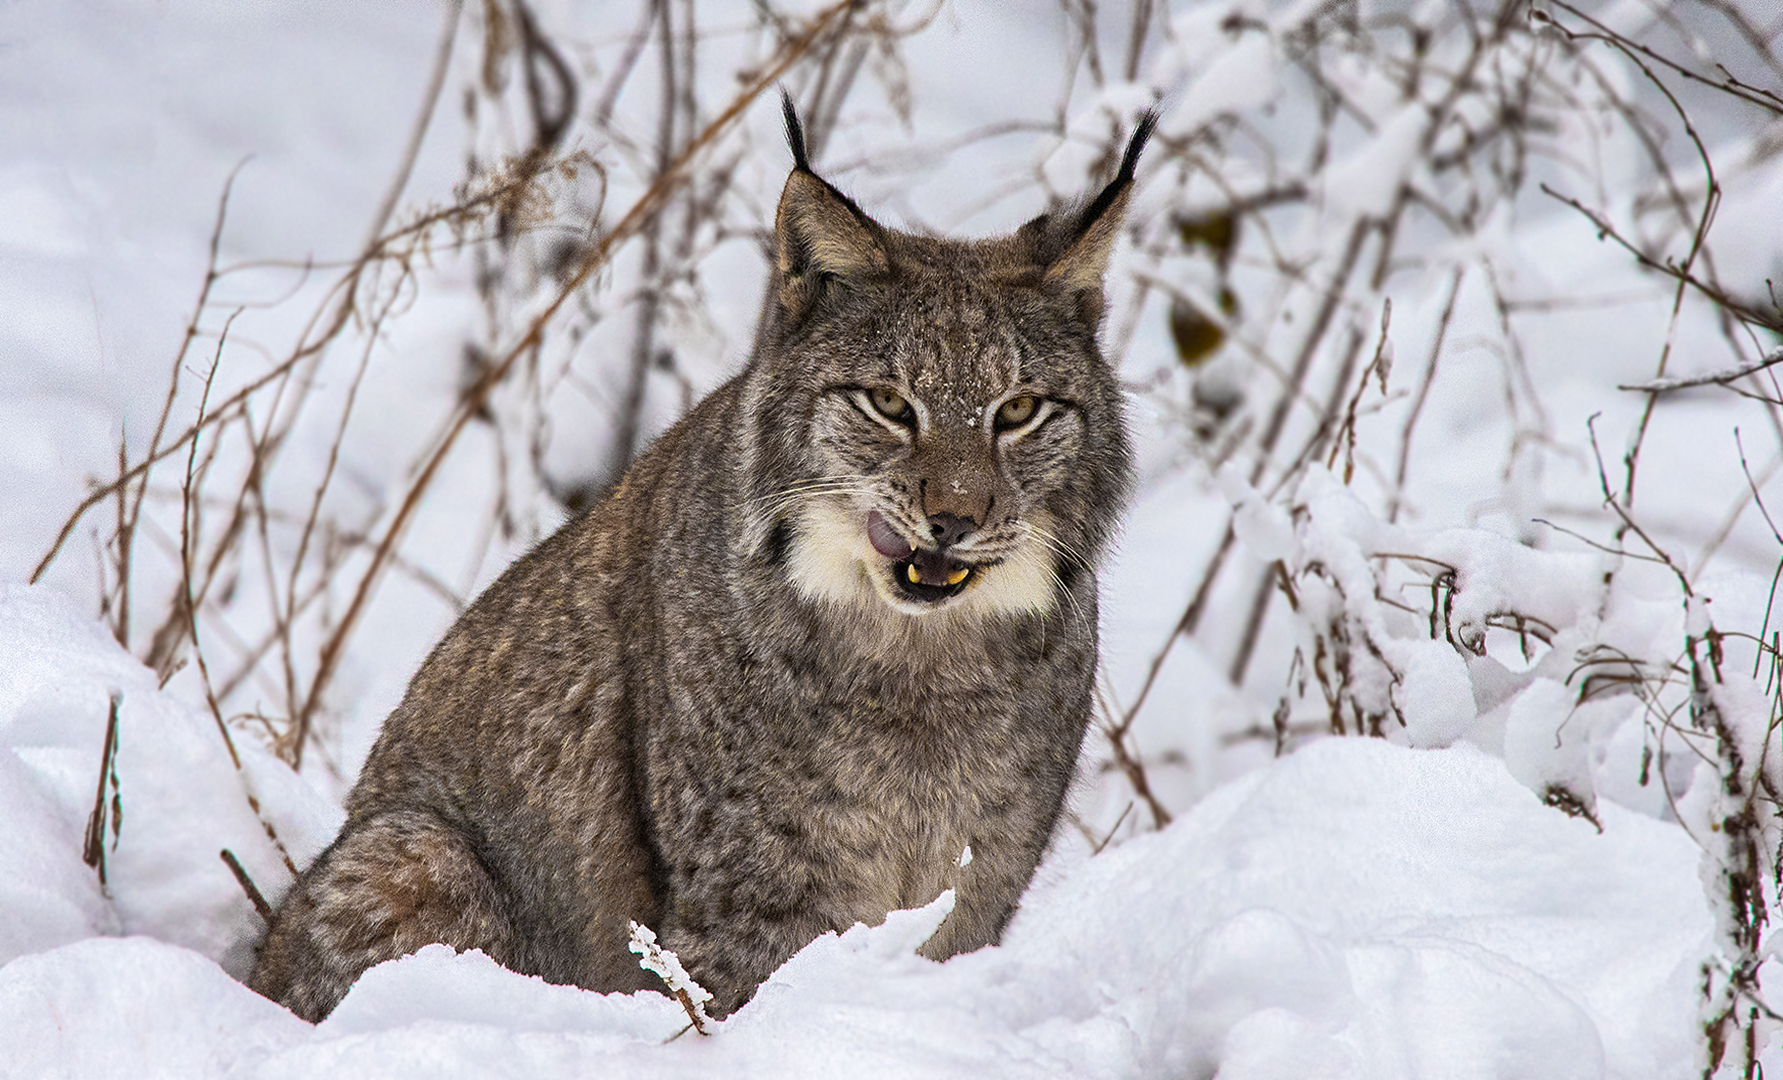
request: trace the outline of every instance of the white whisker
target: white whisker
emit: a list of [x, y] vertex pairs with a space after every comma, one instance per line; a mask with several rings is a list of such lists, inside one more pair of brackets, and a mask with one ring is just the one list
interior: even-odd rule
[[1055, 534], [1031, 522], [1023, 520], [1016, 523], [1031, 536], [1045, 543], [1061, 556], [1076, 563], [1085, 570], [1094, 570], [1092, 563], [1072, 546], [1064, 541]]
[[743, 501], [739, 506], [754, 509], [766, 517], [776, 517], [793, 506], [814, 499], [838, 495], [855, 495], [871, 497], [872, 493], [864, 484], [862, 478], [832, 478], [819, 481], [811, 481], [762, 496]]
[[824, 489], [837, 488], [845, 489], [863, 487], [867, 480], [867, 476], [855, 474], [814, 478], [793, 483], [786, 488], [741, 500], [736, 506], [745, 506], [755, 503], [766, 503], [796, 495], [814, 492]]

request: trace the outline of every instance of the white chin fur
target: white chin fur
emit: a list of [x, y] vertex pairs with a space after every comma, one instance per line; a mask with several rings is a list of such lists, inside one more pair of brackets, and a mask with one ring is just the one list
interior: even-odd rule
[[888, 575], [892, 561], [873, 549], [866, 535], [865, 514], [828, 500], [806, 501], [793, 523], [793, 537], [789, 549], [789, 577], [806, 599], [920, 617], [946, 614], [963, 617], [1045, 613], [1053, 604], [1054, 580], [1046, 547], [1036, 542], [1025, 543], [1001, 563], [984, 569], [966, 591], [938, 605], [921, 605], [895, 594]]

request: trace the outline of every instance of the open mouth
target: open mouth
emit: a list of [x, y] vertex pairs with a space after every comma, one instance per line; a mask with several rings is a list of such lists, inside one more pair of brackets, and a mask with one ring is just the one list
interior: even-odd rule
[[919, 549], [912, 552], [907, 559], [893, 563], [890, 569], [894, 583], [902, 595], [920, 603], [937, 603], [956, 595], [965, 589], [974, 571], [972, 567], [940, 552]]
[[881, 555], [891, 560], [890, 573], [896, 589], [905, 598], [923, 604], [937, 603], [956, 595], [965, 589], [975, 571], [972, 566], [953, 558], [944, 551], [914, 548], [895, 531], [880, 513], [874, 511], [868, 516], [867, 529], [869, 542]]

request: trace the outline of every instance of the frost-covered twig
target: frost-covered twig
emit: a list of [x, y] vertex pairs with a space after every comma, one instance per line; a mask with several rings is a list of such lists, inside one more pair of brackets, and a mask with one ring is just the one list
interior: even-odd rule
[[1659, 394], [1685, 389], [1713, 385], [1727, 386], [1740, 380], [1783, 363], [1783, 347], [1773, 350], [1762, 359], [1753, 363], [1696, 375], [1660, 378], [1632, 384], [1619, 384], [1617, 388], [1621, 390]]
[[653, 930], [632, 920], [629, 924], [630, 934], [628, 950], [639, 956], [639, 967], [660, 977], [686, 1012], [694, 1029], [702, 1036], [710, 1035], [709, 1025], [715, 1022], [705, 1013], [705, 1005], [713, 999], [713, 995], [692, 978], [682, 965], [675, 953], [660, 946]]
[[1713, 1077], [1731, 1047], [1741, 1050], [1740, 1076], [1756, 1077], [1756, 1025], [1761, 1010], [1770, 1013], [1762, 994], [1758, 971], [1766, 959], [1762, 938], [1774, 897], [1766, 897], [1764, 864], [1775, 861], [1765, 837], [1766, 818], [1775, 818], [1776, 807], [1765, 808], [1758, 800], [1746, 755], [1756, 736], [1760, 747], [1769, 744], [1771, 724], [1761, 723], [1756, 732], [1739, 730], [1743, 720], [1722, 708], [1719, 638], [1699, 603], [1693, 606], [1688, 646], [1691, 681], [1690, 712], [1692, 727], [1715, 736], [1717, 793], [1705, 810], [1707, 828], [1694, 831], [1705, 847], [1705, 882], [1716, 918], [1718, 954], [1705, 960], [1701, 969], [1702, 1023], [1706, 1046], [1703, 1080]]
[[[1781, 865], [1777, 841], [1766, 835], [1779, 809], [1756, 798], [1761, 787], [1777, 780], [1766, 776], [1765, 763], [1776, 730], [1775, 709], [1760, 717], [1742, 708], [1744, 698], [1726, 696], [1722, 636], [1712, 623], [1705, 598], [1696, 593], [1685, 571], [1611, 490], [1592, 426], [1591, 441], [1605, 503], [1619, 520], [1618, 532], [1635, 536], [1677, 580], [1684, 609], [1684, 655], [1688, 673], [1690, 729], [1713, 737], [1713, 758], [1700, 767], [1690, 795], [1697, 819], [1682, 821], [1704, 852], [1704, 884], [1717, 926], [1717, 954], [1704, 960], [1700, 975], [1702, 1029], [1705, 1041], [1704, 1080], [1710, 1080], [1720, 1068], [1730, 1048], [1740, 1048], [1739, 1075], [1749, 1080], [1757, 1075], [1757, 1020], [1768, 1009], [1760, 989], [1759, 970], [1766, 958], [1762, 937], [1775, 896], [1767, 897], [1764, 886], [1766, 864]], [[1713, 794], [1698, 796], [1697, 785], [1713, 788]]]

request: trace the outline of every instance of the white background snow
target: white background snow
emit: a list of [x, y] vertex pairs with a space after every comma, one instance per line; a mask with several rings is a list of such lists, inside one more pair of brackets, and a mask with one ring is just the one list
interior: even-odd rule
[[[447, 9], [433, 3], [8, 0], [0, 20], [0, 1077], [283, 1076], [1673, 1077], [1701, 1074], [1701, 969], [1725, 943], [1712, 905], [1717, 778], [1654, 719], [1677, 701], [1606, 692], [1581, 703], [1581, 657], [1677, 658], [1690, 623], [1674, 575], [1532, 524], [1539, 517], [1610, 545], [1587, 417], [1615, 469], [1645, 400], [1615, 387], [1648, 379], [1669, 332], [1672, 375], [1730, 367], [1714, 317], [1694, 308], [1670, 331], [1670, 291], [1554, 199], [1506, 211], [1392, 284], [1389, 393], [1364, 400], [1359, 453], [1395, 444], [1457, 266], [1498, 259], [1518, 297], [1613, 296], [1525, 327], [1514, 366], [1479, 274], [1464, 278], [1404, 488], [1407, 513], [1386, 514], [1382, 470], [1312, 467], [1280, 490], [1187, 435], [1191, 377], [1262, 393], [1266, 361], [1230, 347], [1191, 376], [1175, 357], [1160, 300], [1111, 328], [1131, 384], [1144, 483], [1103, 591], [1104, 686], [1115, 712], [1133, 701], [1233, 515], [1241, 570], [1281, 561], [1298, 601], [1269, 609], [1249, 672], [1228, 678], [1234, 630], [1203, 631], [1175, 642], [1128, 737], [1171, 821], [1163, 828], [1092, 731], [1072, 818], [1000, 946], [935, 965], [914, 955], [948, 901], [813, 942], [707, 1039], [688, 1032], [681, 1007], [663, 995], [605, 996], [543, 983], [439, 946], [368, 972], [331, 1017], [314, 1028], [240, 986], [262, 924], [218, 854], [224, 847], [274, 897], [339, 827], [338, 799], [409, 675], [456, 610], [563, 512], [485, 429], [471, 429], [401, 541], [406, 570], [386, 578], [330, 685], [314, 751], [294, 774], [247, 712], [278, 709], [277, 680], [256, 672], [228, 705], [234, 764], [193, 662], [159, 675], [141, 662], [162, 612], [143, 600], [127, 653], [98, 614], [110, 507], [95, 509], [38, 584], [25, 584], [90, 483], [115, 478], [119, 441], [142, 457], [206, 268], [220, 192], [235, 173], [219, 262], [268, 264], [223, 278], [173, 416], [190, 425], [223, 316], [244, 308], [219, 367], [218, 396], [270, 366], [366, 239], [422, 103]], [[1008, 229], [1085, 183], [1093, 139], [1162, 90], [1165, 137], [1187, 139], [1225, 112], [1248, 115], [1261, 143], [1294, 126], [1281, 34], [1220, 28], [1233, 13], [1284, 28], [1308, 5], [1162, 5], [1176, 41], [1151, 53], [1141, 81], [1077, 89], [1061, 117], [1064, 21], [1057, 8], [954, 3], [903, 43], [913, 109], [906, 125], [877, 90], [836, 131], [819, 164], [886, 219], [978, 234]], [[358, 394], [329, 507], [340, 520], [387, 521], [423, 445], [460, 390], [462, 349], [485, 325], [471, 259], [440, 250], [371, 343], [362, 386], [356, 352], [317, 369], [312, 414], [293, 426], [284, 491], [308, 494], [327, 465], [342, 400]], [[1783, 438], [1766, 408], [1710, 387], [1659, 411], [1644, 445], [1638, 515], [1678, 561], [1719, 630], [1760, 634], [1778, 550], [1742, 474], [1735, 427], [1770, 506]], [[1783, 262], [1779, 126], [1710, 112], [1702, 131], [1730, 168], [1716, 235], [1719, 273], [1757, 292]], [[1394, 185], [1427, 182], [1421, 115], [1358, 74], [1353, 99], [1383, 118], [1329, 166], [1321, 211], [1284, 242], [1337, 251], [1330, 221], [1385, 212]], [[741, 363], [761, 286], [762, 260], [747, 238], [713, 250], [698, 316], [664, 316], [693, 394]], [[460, 101], [476, 72], [472, 10], [403, 199], [410, 208], [449, 202], [471, 145], [486, 153], [503, 128]], [[603, 451], [616, 382], [584, 349], [588, 393], [495, 405], [550, 432], [540, 469], [568, 474]], [[1357, 649], [1351, 699], [1386, 716], [1386, 738], [1333, 737], [1308, 665], [1340, 625]], [[766, 96], [746, 112], [733, 154], [755, 228], [767, 223], [787, 163]], [[570, 55], [609, 71], [638, 18], [633, 5], [537, 4], [542, 24], [578, 42]], [[140, 594], [163, 606], [178, 573], [181, 450], [139, 534]], [[113, 697], [118, 704], [117, 829], [105, 838], [107, 885], [82, 861]], [[1723, 708], [1756, 718], [1747, 759], [1778, 767], [1764, 679], [1730, 679]], [[1600, 177], [1637, 176], [1622, 142], [1570, 132]], [[245, 586], [207, 613], [207, 634], [266, 616]], [[1156, 165], [1134, 206], [1142, 225], [1181, 209]], [[1252, 585], [1216, 589], [1203, 627], [1242, 624]], [[1428, 625], [1431, 561], [1456, 570], [1444, 633]], [[708, 12], [720, 50], [741, 45], [752, 9], [742, 3]], [[1014, 119], [1028, 125], [950, 155], [933, 149], [975, 128]], [[634, 164], [650, 143], [646, 108], [630, 145], [571, 144]], [[679, 388], [657, 379], [645, 410], [658, 426], [676, 414]], [[1552, 631], [1528, 653], [1500, 617], [1514, 610]], [[1221, 286], [1207, 266], [1185, 268], [1179, 288], [1205, 300]], [[615, 166], [608, 206], [627, 206], [643, 186]], [[1542, 803], [1557, 788], [1583, 803], [1595, 822]], [[1783, 1070], [1783, 1036], [1763, 1027], [1763, 1061]], [[621, 297], [636, 263], [621, 260], [600, 287]], [[1379, 300], [1354, 316], [1374, 355]], [[1756, 670], [1752, 646], [1733, 643], [1728, 667]], [[1136, 287], [1116, 266], [1115, 312]], [[1603, 16], [1645, 26], [1640, 3]], [[620, 307], [588, 339], [632, 322]], [[318, 603], [339, 613], [347, 584]]]

